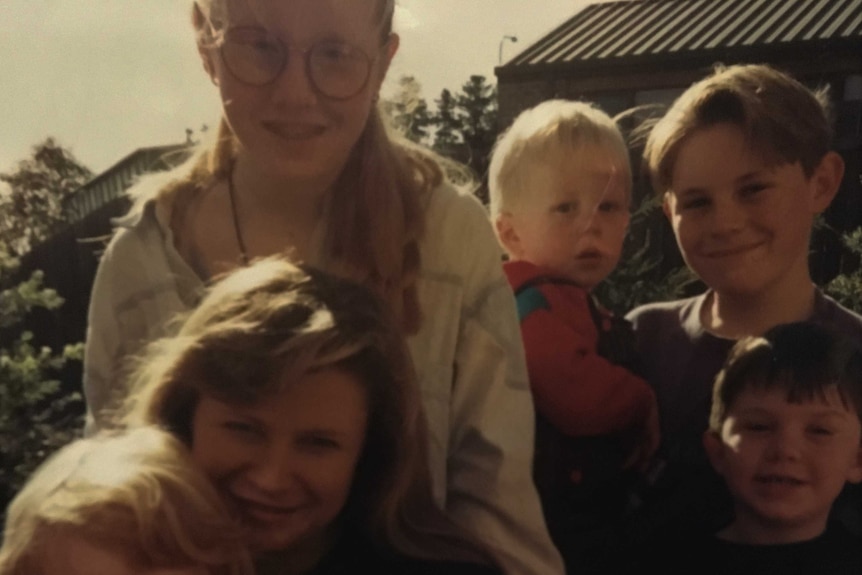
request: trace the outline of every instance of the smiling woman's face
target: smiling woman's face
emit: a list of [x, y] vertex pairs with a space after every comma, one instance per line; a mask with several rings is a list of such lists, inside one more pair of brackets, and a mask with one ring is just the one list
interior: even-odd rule
[[192, 455], [218, 488], [229, 505], [235, 509], [247, 531], [249, 546], [256, 551], [288, 550], [300, 545], [311, 546], [323, 540], [329, 527], [339, 515], [350, 493], [356, 467], [363, 450], [368, 418], [368, 406], [364, 387], [355, 375], [337, 368], [327, 368], [304, 375], [297, 381], [286, 382], [278, 393], [252, 405], [226, 403], [207, 396], [202, 397], [193, 416], [192, 433]]

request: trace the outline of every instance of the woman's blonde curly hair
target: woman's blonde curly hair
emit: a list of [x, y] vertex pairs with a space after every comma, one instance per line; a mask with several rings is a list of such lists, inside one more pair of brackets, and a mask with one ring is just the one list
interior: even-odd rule
[[369, 406], [365, 445], [357, 465], [351, 492], [341, 516], [347, 525], [369, 537], [379, 547], [422, 557], [439, 558], [440, 553], [463, 559], [486, 559], [483, 551], [460, 535], [433, 504], [428, 467], [426, 425], [417, 383], [404, 337], [390, 309], [377, 295], [363, 285], [308, 267], [295, 265], [279, 257], [269, 257], [237, 270], [217, 281], [196, 309], [189, 313], [174, 336], [155, 341], [148, 347], [131, 379], [127, 405], [120, 418], [120, 426], [157, 425], [166, 428], [189, 445], [193, 444], [192, 423], [198, 402], [203, 395], [241, 406], [262, 401], [307, 373], [326, 368], [338, 368], [354, 375], [363, 387]]

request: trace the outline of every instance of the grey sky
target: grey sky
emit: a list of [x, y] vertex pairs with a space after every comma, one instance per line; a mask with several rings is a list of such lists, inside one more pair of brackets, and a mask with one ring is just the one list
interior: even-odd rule
[[[84, 163], [99, 172], [138, 147], [183, 142], [186, 128], [198, 129], [204, 124], [215, 125], [219, 112], [218, 95], [202, 71], [195, 50], [188, 15], [190, 0], [1, 0], [0, 15], [4, 30], [0, 38], [0, 68], [3, 72], [0, 107], [4, 116], [0, 133], [0, 171], [6, 171], [29, 155], [31, 147], [48, 136], [54, 136]], [[585, 6], [589, 0], [399, 0], [397, 27], [402, 37], [401, 49], [390, 73], [390, 82], [405, 74], [412, 74], [422, 83], [424, 96], [431, 102], [443, 88], [458, 89], [472, 73], [484, 74], [492, 79], [502, 35], [516, 35], [520, 42], [504, 44], [504, 61]]]

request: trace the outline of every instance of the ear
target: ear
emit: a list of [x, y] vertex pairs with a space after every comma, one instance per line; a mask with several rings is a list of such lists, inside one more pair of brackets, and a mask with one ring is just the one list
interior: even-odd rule
[[851, 483], [857, 484], [862, 483], [862, 445], [860, 445], [857, 451], [855, 464], [851, 468], [848, 472], [847, 481]]
[[513, 221], [513, 215], [509, 212], [501, 212], [495, 219], [494, 224], [498, 239], [505, 250], [511, 258], [518, 258], [521, 250], [520, 245], [520, 239]]
[[388, 40], [385, 51], [385, 61], [387, 70], [398, 50], [400, 46], [400, 36], [396, 33], [391, 33]]
[[717, 473], [723, 476], [725, 467], [725, 451], [727, 448], [719, 434], [714, 431], [708, 429], [703, 435], [702, 439], [704, 448], [708, 458], [712, 466]]
[[845, 167], [843, 159], [837, 152], [829, 151], [822, 159], [814, 171], [810, 180], [810, 184], [812, 187], [815, 212], [820, 213], [824, 211], [828, 208], [835, 196], [840, 186], [843, 176]]
[[375, 92], [380, 90], [380, 88], [387, 74], [392, 61], [400, 45], [400, 37], [395, 33], [391, 33], [387, 42], [384, 46], [381, 56], [381, 66], [379, 72], [379, 76], [375, 88]]

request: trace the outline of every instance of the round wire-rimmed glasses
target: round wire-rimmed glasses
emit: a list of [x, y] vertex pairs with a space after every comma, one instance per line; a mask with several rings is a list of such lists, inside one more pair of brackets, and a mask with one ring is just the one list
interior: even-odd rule
[[264, 86], [275, 82], [287, 65], [293, 49], [303, 54], [307, 77], [320, 94], [332, 99], [348, 99], [360, 93], [366, 86], [370, 76], [373, 60], [360, 48], [345, 42], [327, 40], [319, 41], [304, 49], [286, 44], [279, 38], [260, 27], [228, 27], [219, 43], [221, 57], [228, 71], [241, 83], [253, 86]]

